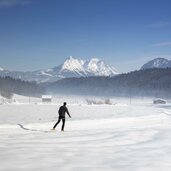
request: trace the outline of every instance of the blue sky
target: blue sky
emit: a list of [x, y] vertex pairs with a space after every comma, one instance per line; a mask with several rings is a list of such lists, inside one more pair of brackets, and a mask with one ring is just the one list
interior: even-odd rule
[[67, 57], [72, 56], [76, 58], [88, 59], [94, 57], [98, 58], [115, 67], [121, 72], [126, 72], [138, 69], [147, 61], [157, 57], [163, 57], [171, 59], [171, 0], [0, 0], [0, 67], [7, 69], [27, 71], [54, 67], [62, 63]]

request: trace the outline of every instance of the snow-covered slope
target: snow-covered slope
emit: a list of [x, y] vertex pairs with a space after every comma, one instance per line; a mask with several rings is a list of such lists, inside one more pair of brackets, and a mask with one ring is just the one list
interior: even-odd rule
[[114, 67], [113, 67], [106, 64], [102, 61], [96, 58], [93, 58], [87, 61], [85, 61], [84, 66], [85, 69], [87, 73], [98, 76], [113, 76], [119, 73], [118, 72]]
[[[29, 104], [29, 97], [16, 97], [18, 103], [12, 104], [1, 105], [0, 134], [0, 159], [1, 163], [0, 168], [1, 171], [53, 171], [57, 170], [62, 171], [146, 171], [171, 171], [171, 155], [170, 151], [171, 147], [171, 111], [170, 104], [162, 105], [152, 105], [152, 99], [134, 99], [133, 97], [130, 105], [130, 99], [112, 99], [117, 105], [86, 105], [84, 97], [63, 97], [53, 98], [53, 104], [42, 104], [40, 99], [31, 99]], [[58, 118], [57, 110], [64, 101], [67, 101], [69, 112], [73, 118], [66, 117], [65, 131], [61, 132], [61, 123], [56, 127], [56, 131], [51, 131]]]
[[43, 82], [51, 82], [56, 81], [62, 78], [72, 77], [97, 76], [113, 76], [117, 74], [118, 74], [117, 70], [113, 67], [106, 64], [102, 61], [96, 58], [93, 58], [89, 60], [76, 59], [70, 56], [70, 57], [65, 60], [64, 63], [56, 67], [49, 69], [40, 70], [31, 72], [10, 71], [6, 70], [0, 69], [0, 76], [10, 76], [12, 77], [30, 81]]
[[168, 62], [167, 67], [170, 68], [171, 68], [171, 60], [169, 61]]
[[167, 60], [169, 59], [161, 58], [156, 58], [152, 60], [144, 64], [141, 68], [142, 69], [159, 68], [164, 68], [171, 67], [171, 61]]
[[59, 73], [59, 75], [62, 75], [64, 77], [76, 77], [83, 76], [87, 76], [87, 74], [84, 68], [84, 60], [78, 59], [74, 59], [74, 58], [70, 56], [69, 58], [65, 60], [65, 62], [61, 65]]

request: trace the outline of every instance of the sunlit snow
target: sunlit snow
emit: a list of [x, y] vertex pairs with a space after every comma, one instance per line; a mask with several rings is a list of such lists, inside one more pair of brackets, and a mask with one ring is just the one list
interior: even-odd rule
[[[0, 166], [0, 170], [7, 171], [11, 171], [26, 170], [35, 171], [39, 170], [44, 171], [52, 170], [73, 171], [86, 171], [88, 170], [97, 171], [170, 171], [171, 167], [171, 104], [159, 105], [152, 105], [152, 99], [111, 99], [112, 105], [103, 104], [99, 105], [88, 105], [85, 99], [88, 97], [63, 97], [61, 96], [53, 97], [53, 102], [43, 104], [40, 99], [19, 96], [15, 96], [13, 100], [5, 104], [1, 96], [0, 115]], [[59, 107], [64, 101], [68, 101], [68, 108], [72, 118], [67, 117], [65, 132], [60, 131], [62, 125], [58, 125], [56, 131], [50, 131], [56, 121], [58, 116], [57, 112]]]

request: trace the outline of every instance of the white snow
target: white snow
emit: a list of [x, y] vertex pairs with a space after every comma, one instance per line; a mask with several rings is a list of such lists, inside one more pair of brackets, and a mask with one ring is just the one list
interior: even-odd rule
[[115, 68], [105, 64], [105, 63], [97, 58], [93, 58], [87, 61], [85, 61], [84, 67], [87, 72], [90, 73], [91, 73], [97, 76], [112, 76], [118, 74], [118, 70], [117, 72]]
[[84, 61], [80, 59], [74, 59], [71, 55], [70, 58], [67, 59], [62, 66], [60, 73], [61, 72], [64, 70], [74, 71], [80, 73], [81, 72], [85, 72], [83, 66]]
[[44, 75], [52, 77], [52, 74], [50, 74], [46, 72], [44, 72], [43, 70], [38, 74], [40, 75]]
[[[113, 105], [87, 105], [86, 101], [84, 97], [66, 97], [58, 96], [54, 98], [52, 103], [48, 104], [42, 104], [41, 99], [25, 97], [15, 95], [14, 97], [18, 103], [0, 105], [0, 162], [1, 160], [0, 170], [7, 171], [35, 171], [39, 170], [44, 171], [54, 170], [69, 171], [158, 171], [170, 171], [171, 167], [171, 117], [171, 104], [163, 105], [152, 105], [152, 99], [132, 99], [130, 105], [130, 99], [112, 99]], [[69, 110], [72, 118], [67, 117], [65, 128], [65, 132], [61, 132], [61, 123], [54, 132], [50, 130], [56, 122], [58, 116], [57, 112], [59, 107], [64, 101], [67, 101]]]

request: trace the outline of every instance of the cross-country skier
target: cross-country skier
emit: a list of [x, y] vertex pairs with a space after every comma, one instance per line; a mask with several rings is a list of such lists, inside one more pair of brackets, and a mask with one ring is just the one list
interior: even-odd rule
[[59, 114], [58, 120], [54, 126], [52, 130], [55, 130], [56, 127], [60, 122], [62, 119], [62, 126], [61, 131], [64, 131], [65, 121], [65, 114], [66, 112], [71, 119], [71, 116], [69, 112], [67, 106], [66, 108], [67, 103], [65, 102], [64, 101], [63, 106], [60, 107], [58, 112]]

